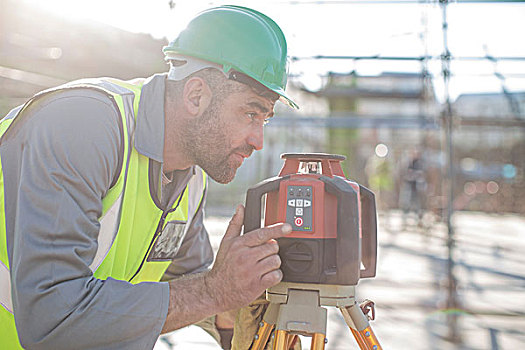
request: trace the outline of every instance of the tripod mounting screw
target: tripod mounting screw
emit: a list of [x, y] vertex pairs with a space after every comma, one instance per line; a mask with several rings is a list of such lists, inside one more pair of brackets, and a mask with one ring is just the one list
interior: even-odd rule
[[378, 348], [377, 344], [376, 346], [375, 344], [372, 348], [373, 350], [377, 350]]
[[328, 339], [326, 337], [324, 340], [325, 345], [326, 344], [328, 343]]
[[254, 337], [255, 340], [258, 340], [259, 339], [259, 335], [257, 333]]
[[370, 332], [367, 331], [365, 334], [366, 337], [369, 337], [370, 336]]

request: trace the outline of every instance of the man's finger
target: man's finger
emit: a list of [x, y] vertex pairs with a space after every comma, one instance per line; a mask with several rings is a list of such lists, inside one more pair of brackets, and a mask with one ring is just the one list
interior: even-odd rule
[[271, 287], [275, 285], [281, 281], [283, 277], [283, 272], [279, 269], [275, 270], [274, 270], [267, 273], [261, 277], [261, 282], [264, 287], [267, 288]]
[[223, 239], [228, 239], [239, 236], [241, 232], [244, 219], [244, 206], [242, 205], [238, 205], [234, 214], [232, 218], [229, 223], [228, 227], [224, 236]]
[[272, 239], [256, 247], [252, 247], [251, 255], [252, 255], [254, 260], [259, 261], [269, 256], [274, 255], [278, 253], [279, 249], [278, 243], [273, 239]]
[[291, 225], [287, 223], [279, 223], [267, 227], [254, 230], [245, 234], [244, 234], [243, 238], [247, 246], [253, 247], [258, 246], [265, 243], [271, 239], [279, 238], [284, 236], [292, 231]]
[[275, 254], [267, 257], [259, 261], [257, 264], [258, 269], [263, 272], [263, 274], [280, 268], [281, 264], [281, 260], [279, 256], [280, 255]]

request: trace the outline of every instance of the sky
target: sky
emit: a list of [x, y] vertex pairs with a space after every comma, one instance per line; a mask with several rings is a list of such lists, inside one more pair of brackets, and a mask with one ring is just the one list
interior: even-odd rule
[[[62, 16], [105, 23], [128, 31], [148, 33], [157, 38], [174, 39], [177, 34], [194, 15], [204, 9], [226, 3], [248, 6], [267, 14], [280, 25], [287, 38], [290, 56], [304, 58], [291, 62], [290, 73], [308, 88], [315, 89], [321, 87], [327, 73], [331, 71], [344, 73], [354, 70], [361, 75], [374, 75], [386, 71], [420, 72], [422, 68], [421, 62], [388, 61], [316, 60], [306, 58], [317, 55], [344, 56], [378, 55], [385, 56], [420, 56], [426, 53], [437, 57], [443, 52], [442, 9], [434, 0], [419, 4], [382, 1], [288, 1], [274, 0], [230, 1], [174, 0], [174, 6], [170, 9], [169, 0], [92, 0], [88, 1], [68, 0], [22, 0], [33, 5]], [[507, 3], [451, 3], [447, 10], [449, 49], [453, 56], [516, 56], [525, 57], [525, 42], [522, 38], [525, 31], [525, 4]], [[510, 91], [525, 91], [525, 61], [458, 61], [451, 63], [453, 76], [450, 83], [450, 93], [452, 100], [462, 93], [485, 92], [500, 92], [503, 86]], [[444, 87], [440, 76], [441, 64], [439, 60], [430, 60], [427, 66], [434, 78], [434, 85], [438, 98], [443, 98]], [[496, 78], [495, 71], [504, 75], [504, 80]]]

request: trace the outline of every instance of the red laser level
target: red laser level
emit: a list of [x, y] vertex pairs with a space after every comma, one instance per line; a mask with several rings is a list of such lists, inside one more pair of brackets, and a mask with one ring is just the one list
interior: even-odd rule
[[264, 223], [266, 226], [279, 222], [286, 222], [292, 225], [292, 232], [285, 237], [278, 239], [280, 250], [279, 254], [282, 260], [283, 282], [294, 282], [316, 284], [345, 285], [356, 286], [359, 278], [374, 277], [376, 272], [377, 240], [377, 229], [375, 199], [374, 194], [366, 188], [345, 178], [340, 162], [346, 159], [344, 156], [319, 153], [287, 153], [280, 156], [285, 162], [278, 176], [261, 182], [248, 190], [246, 200], [245, 233], [258, 228], [261, 224], [261, 196], [266, 195]]
[[[283, 279], [280, 283], [266, 290], [266, 299], [269, 301], [250, 349], [263, 350], [271, 343], [274, 350], [290, 350], [299, 335], [311, 336], [311, 350], [323, 350], [326, 342], [327, 311], [323, 306], [338, 307], [360, 348], [378, 350], [382, 348], [368, 321], [374, 317], [373, 302], [368, 301], [359, 306], [355, 299], [355, 289], [360, 278], [375, 276], [377, 252], [377, 228], [375, 198], [370, 190], [345, 178], [340, 162], [344, 160], [345, 156], [325, 154], [286, 153], [281, 156], [285, 162], [278, 176], [261, 182], [247, 191], [244, 227], [246, 233], [260, 227], [262, 214], [262, 200], [265, 195], [264, 225], [269, 225], [279, 222], [286, 222], [292, 224], [292, 232], [285, 237], [278, 239]], [[372, 318], [367, 314], [372, 310]]]

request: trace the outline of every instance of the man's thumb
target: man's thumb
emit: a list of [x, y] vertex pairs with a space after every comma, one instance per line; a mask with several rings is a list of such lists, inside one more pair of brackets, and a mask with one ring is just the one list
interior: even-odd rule
[[232, 238], [240, 235], [242, 228], [244, 217], [244, 206], [242, 205], [238, 205], [234, 214], [232, 218], [229, 223], [228, 227], [225, 234], [223, 238]]

